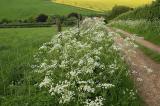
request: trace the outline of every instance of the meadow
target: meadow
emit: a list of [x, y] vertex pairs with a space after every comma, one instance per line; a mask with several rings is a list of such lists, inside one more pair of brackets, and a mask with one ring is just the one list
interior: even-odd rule
[[31, 17], [35, 17], [40, 14], [53, 15], [66, 15], [72, 12], [76, 12], [87, 15], [92, 14], [98, 13], [97, 12], [90, 10], [79, 8], [71, 6], [63, 5], [64, 4], [59, 4], [52, 2], [49, 0], [30, 0], [32, 1], [26, 0], [1, 0], [0, 3], [0, 20], [5, 19], [15, 21], [13, 20], [27, 19]]
[[[24, 95], [26, 95], [27, 96], [24, 89], [23, 93], [21, 92], [24, 87], [27, 88], [29, 88], [25, 86], [21, 86], [24, 84], [26, 76], [30, 71], [31, 70], [30, 65], [34, 63], [33, 60], [33, 56], [40, 46], [45, 42], [49, 41], [53, 36], [56, 32], [56, 29], [53, 27], [49, 27], [51, 28], [16, 28], [0, 29], [0, 75], [0, 81], [1, 79], [0, 86], [0, 94], [1, 94], [0, 98], [0, 102], [4, 104], [2, 105], [13, 105], [15, 106], [17, 104], [13, 104], [10, 101], [16, 100], [16, 96], [17, 98], [20, 97], [22, 94], [23, 96], [24, 97], [20, 99], [22, 99], [26, 97]], [[16, 88], [10, 88], [10, 84], [11, 85], [13, 84], [18, 85], [14, 87]], [[7, 101], [7, 104], [4, 102]]]

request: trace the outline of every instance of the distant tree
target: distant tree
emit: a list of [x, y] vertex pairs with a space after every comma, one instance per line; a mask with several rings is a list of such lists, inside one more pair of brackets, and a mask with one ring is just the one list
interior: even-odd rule
[[80, 20], [82, 20], [82, 15], [77, 13], [70, 13], [68, 16], [68, 18], [74, 17]]
[[126, 6], [117, 6], [117, 5], [112, 8], [112, 9], [106, 16], [107, 19], [110, 20], [118, 16], [123, 13], [127, 12], [131, 10], [132, 10], [134, 9]]
[[2, 24], [6, 24], [11, 22], [10, 21], [6, 19], [2, 19], [0, 23]]
[[44, 14], [41, 14], [36, 17], [36, 22], [47, 22], [48, 16]]

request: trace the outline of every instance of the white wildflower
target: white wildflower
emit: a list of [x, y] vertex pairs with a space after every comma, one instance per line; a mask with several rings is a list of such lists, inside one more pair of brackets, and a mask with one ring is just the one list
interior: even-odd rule
[[47, 76], [46, 75], [44, 79], [39, 85], [40, 88], [44, 86], [46, 87], [47, 86], [51, 83], [51, 79]]
[[103, 99], [100, 95], [100, 97], [96, 97], [96, 99], [94, 101], [89, 99], [88, 99], [84, 102], [85, 106], [103, 106], [104, 97]]
[[115, 85], [106, 83], [102, 83], [104, 84], [98, 84], [97, 87], [104, 88], [104, 89], [108, 89], [114, 87], [115, 87]]
[[83, 85], [85, 86], [81, 86], [79, 89], [84, 91], [94, 93], [95, 92], [95, 88], [92, 88], [92, 87], [88, 85]]

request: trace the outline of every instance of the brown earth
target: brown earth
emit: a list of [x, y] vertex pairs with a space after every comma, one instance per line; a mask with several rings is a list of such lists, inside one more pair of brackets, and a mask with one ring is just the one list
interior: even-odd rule
[[[125, 54], [125, 60], [127, 61], [131, 68], [131, 74], [134, 80], [137, 90], [141, 97], [144, 101], [146, 105], [147, 106], [160, 106], [160, 64], [159, 64], [155, 62], [151, 59], [145, 55], [144, 55], [142, 51], [137, 48], [133, 50], [135, 52], [133, 53], [126, 52], [132, 48], [126, 46], [124, 51], [123, 49], [122, 52], [124, 56]], [[158, 52], [160, 52], [160, 48], [157, 46], [143, 39], [137, 37], [135, 40], [137, 42], [149, 48]], [[118, 29], [119, 30], [107, 27], [107, 30], [110, 32], [116, 33], [119, 32], [125, 36], [129, 37], [132, 35], [128, 33]], [[119, 37], [115, 39], [115, 43], [119, 45], [123, 44], [124, 42], [124, 38], [120, 36]]]

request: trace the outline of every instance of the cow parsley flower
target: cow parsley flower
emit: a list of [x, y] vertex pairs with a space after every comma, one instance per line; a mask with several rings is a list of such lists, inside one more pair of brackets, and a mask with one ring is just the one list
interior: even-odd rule
[[51, 81], [51, 79], [47, 76], [46, 75], [44, 79], [39, 85], [40, 88], [44, 86], [46, 87], [46, 86], [50, 85]]
[[88, 99], [84, 102], [85, 106], [103, 106], [104, 97], [103, 99], [100, 95], [100, 97], [96, 97], [96, 99], [94, 100]]

